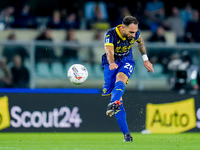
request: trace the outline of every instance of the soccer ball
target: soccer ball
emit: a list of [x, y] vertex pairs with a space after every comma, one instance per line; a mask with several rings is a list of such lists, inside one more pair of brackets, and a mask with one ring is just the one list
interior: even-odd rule
[[88, 76], [88, 72], [85, 66], [84, 66], [80, 64], [74, 64], [69, 68], [68, 73], [68, 78], [70, 81], [71, 82], [77, 85], [79, 85], [86, 81], [86, 80]]

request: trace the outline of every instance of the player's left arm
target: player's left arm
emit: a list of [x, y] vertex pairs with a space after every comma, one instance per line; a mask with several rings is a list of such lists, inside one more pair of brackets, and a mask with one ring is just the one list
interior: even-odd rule
[[153, 74], [154, 72], [153, 65], [151, 63], [148, 59], [147, 55], [147, 51], [145, 46], [144, 41], [140, 35], [139, 38], [137, 40], [137, 46], [142, 56], [144, 62], [144, 66], [148, 69], [148, 72], [152, 71]]

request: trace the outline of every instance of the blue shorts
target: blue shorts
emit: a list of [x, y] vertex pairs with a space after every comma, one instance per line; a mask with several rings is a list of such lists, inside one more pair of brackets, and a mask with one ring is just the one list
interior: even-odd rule
[[118, 68], [113, 70], [111, 70], [109, 69], [109, 65], [106, 65], [104, 68], [104, 79], [105, 83], [103, 87], [103, 91], [102, 96], [109, 96], [111, 93], [115, 85], [116, 79], [117, 74], [121, 72], [122, 73], [124, 73], [128, 78], [129, 79], [133, 73], [135, 64], [136, 63], [132, 60], [124, 60], [126, 61], [118, 62], [117, 61]]

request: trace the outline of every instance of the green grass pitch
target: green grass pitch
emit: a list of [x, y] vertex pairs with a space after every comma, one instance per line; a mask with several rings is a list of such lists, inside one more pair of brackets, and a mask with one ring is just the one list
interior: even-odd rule
[[193, 133], [171, 134], [155, 134], [143, 135], [139, 133], [132, 133], [133, 138], [134, 142], [123, 142], [123, 137], [122, 133], [0, 133], [0, 150], [200, 150], [200, 133]]

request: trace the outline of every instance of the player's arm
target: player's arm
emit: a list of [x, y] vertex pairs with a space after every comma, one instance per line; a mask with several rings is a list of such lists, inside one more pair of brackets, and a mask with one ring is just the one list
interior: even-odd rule
[[144, 42], [144, 41], [141, 36], [137, 39], [137, 46], [142, 56], [144, 62], [144, 66], [148, 69], [148, 72], [152, 71], [152, 73], [154, 73], [153, 66], [149, 60], [148, 60], [146, 48]]
[[109, 64], [109, 69], [111, 70], [119, 68], [117, 67], [119, 66], [115, 63], [114, 58], [114, 47], [112, 46], [104, 46], [105, 51], [107, 58], [107, 60]]
[[119, 68], [117, 67], [119, 66], [115, 63], [114, 58], [114, 43], [113, 45], [114, 41], [114, 38], [110, 32], [109, 31], [105, 33], [104, 38], [104, 47], [107, 58], [107, 60], [109, 64], [109, 69], [111, 70]]

